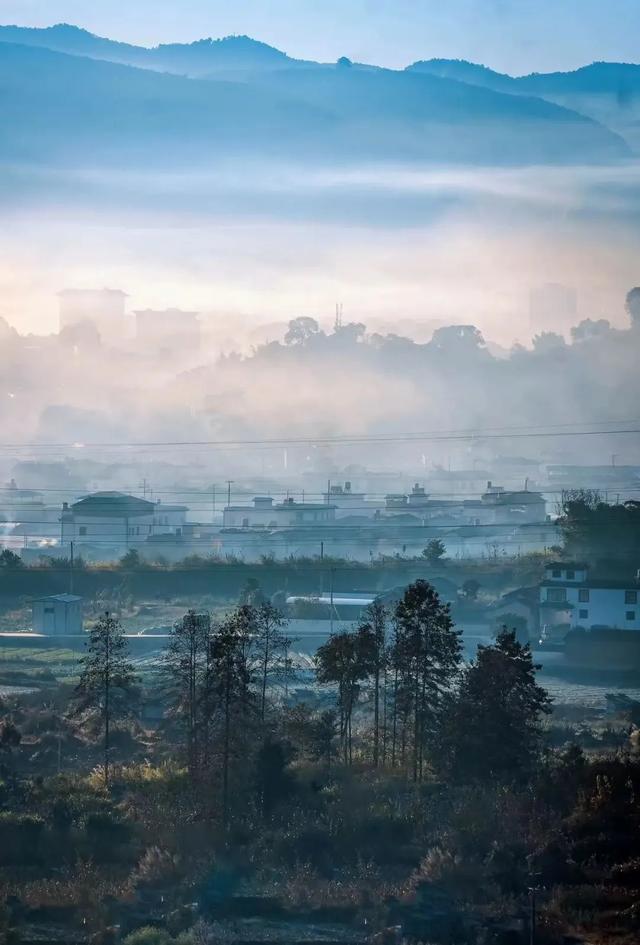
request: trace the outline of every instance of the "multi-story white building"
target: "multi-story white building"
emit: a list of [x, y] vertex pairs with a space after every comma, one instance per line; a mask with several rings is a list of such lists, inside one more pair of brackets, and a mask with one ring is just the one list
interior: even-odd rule
[[345, 481], [344, 484], [337, 484], [331, 485], [329, 493], [329, 500], [336, 508], [336, 518], [372, 518], [385, 507], [385, 503], [380, 500], [367, 499], [365, 492], [354, 491], [350, 481]]
[[117, 546], [122, 547], [133, 546], [159, 535], [183, 536], [188, 508], [183, 505], [168, 505], [117, 492], [98, 492], [81, 499], [71, 505], [64, 503], [60, 523], [60, 544], [71, 542]]
[[640, 631], [640, 581], [634, 580], [623, 582], [590, 578], [588, 568], [584, 563], [573, 563], [559, 562], [550, 564], [545, 569], [545, 577], [540, 586], [540, 620], [543, 628], [563, 625], [575, 629], [614, 628]]
[[259, 495], [253, 499], [252, 505], [228, 505], [223, 512], [223, 528], [278, 528], [305, 525], [313, 525], [320, 526], [329, 524], [335, 521], [336, 506], [329, 503], [315, 503], [299, 502], [292, 498], [288, 498], [284, 502], [274, 503], [273, 498]]

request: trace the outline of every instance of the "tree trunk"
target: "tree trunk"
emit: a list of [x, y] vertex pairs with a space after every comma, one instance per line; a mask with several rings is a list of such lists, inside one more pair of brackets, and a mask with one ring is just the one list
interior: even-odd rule
[[225, 706], [224, 729], [223, 758], [223, 826], [226, 831], [228, 824], [229, 777], [230, 739], [230, 700], [231, 668], [227, 657], [225, 680]]
[[387, 672], [386, 665], [383, 671], [383, 709], [382, 732], [382, 765], [385, 769], [387, 762], [387, 741], [388, 739], [387, 724]]
[[109, 786], [109, 760], [110, 738], [110, 698], [111, 668], [110, 661], [111, 657], [110, 646], [110, 629], [107, 624], [105, 636], [105, 662], [104, 685], [104, 778], [105, 786]]
[[269, 645], [269, 634], [267, 630], [265, 640], [265, 644], [262, 677], [261, 708], [261, 721], [263, 724], [265, 719], [266, 703], [267, 677], [268, 673]]
[[378, 660], [376, 660], [374, 688], [374, 735], [373, 758], [373, 763], [376, 768], [379, 766], [379, 709], [380, 687], [380, 669]]
[[398, 669], [396, 665], [394, 676], [393, 703], [392, 736], [392, 753], [391, 760], [392, 768], [396, 766], [397, 727], [398, 703]]

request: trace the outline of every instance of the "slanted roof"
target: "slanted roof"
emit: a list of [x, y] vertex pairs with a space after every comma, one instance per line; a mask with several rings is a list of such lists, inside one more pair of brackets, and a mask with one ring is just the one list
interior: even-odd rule
[[83, 598], [76, 595], [65, 593], [52, 595], [34, 599], [34, 602], [48, 602], [71, 603], [80, 602]]
[[328, 503], [314, 503], [298, 502], [294, 500], [286, 500], [276, 504], [273, 508], [280, 510], [307, 510], [312, 511], [317, 510], [336, 509], [335, 505]]
[[552, 569], [583, 571], [588, 570], [588, 564], [584, 562], [568, 561], [554, 561], [545, 564], [545, 570]]
[[543, 580], [540, 584], [541, 588], [589, 589], [616, 590], [625, 590], [640, 591], [640, 583], [636, 578], [631, 578], [626, 581], [615, 579], [608, 579], [604, 578], [600, 579], [595, 578], [582, 581], [569, 581], [562, 579], [554, 579]]
[[72, 504], [71, 509], [74, 515], [100, 518], [105, 517], [127, 518], [139, 516], [152, 515], [156, 507], [155, 503], [130, 495], [114, 491], [106, 491], [92, 494], [85, 497]]

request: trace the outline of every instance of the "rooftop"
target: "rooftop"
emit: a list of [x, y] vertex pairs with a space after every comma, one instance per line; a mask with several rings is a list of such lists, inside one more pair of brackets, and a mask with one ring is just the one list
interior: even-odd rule
[[93, 517], [114, 517], [123, 518], [147, 515], [153, 514], [157, 507], [155, 503], [130, 495], [114, 491], [98, 492], [84, 497], [71, 505], [70, 511], [75, 515], [81, 515]]
[[34, 599], [33, 602], [37, 602], [54, 601], [62, 603], [69, 603], [80, 602], [83, 598], [76, 595], [65, 593], [51, 595]]
[[125, 298], [129, 296], [123, 290], [106, 288], [100, 289], [79, 289], [70, 288], [61, 290], [56, 294], [60, 297], [91, 295], [106, 295], [119, 296]]
[[539, 586], [551, 588], [562, 586], [579, 589], [584, 588], [609, 590], [638, 590], [640, 587], [640, 583], [637, 579], [631, 578], [625, 582], [617, 579], [596, 578], [583, 581], [543, 580]]
[[588, 570], [588, 564], [585, 562], [569, 561], [565, 562], [561, 561], [554, 561], [545, 564], [545, 570], [554, 569], [566, 570], [583, 571]]

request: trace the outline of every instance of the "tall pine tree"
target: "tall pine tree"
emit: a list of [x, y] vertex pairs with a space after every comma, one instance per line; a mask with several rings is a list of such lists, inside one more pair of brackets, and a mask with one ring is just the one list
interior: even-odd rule
[[402, 758], [407, 740], [411, 746], [411, 765], [413, 780], [418, 781], [422, 778], [426, 752], [437, 730], [447, 695], [459, 674], [462, 655], [460, 632], [455, 629], [447, 604], [441, 602], [435, 589], [426, 581], [418, 580], [406, 588], [403, 596], [396, 606], [394, 616], [394, 639], [391, 652], [391, 660], [394, 673], [394, 727], [402, 719]]
[[131, 714], [133, 690], [135, 679], [133, 667], [129, 659], [127, 643], [122, 626], [118, 620], [106, 612], [91, 629], [87, 646], [87, 654], [81, 659], [82, 671], [76, 691], [79, 710], [91, 708], [99, 711], [104, 742], [103, 771], [105, 785], [109, 785], [112, 723], [121, 718]]
[[539, 758], [543, 739], [543, 716], [551, 711], [551, 702], [545, 690], [537, 684], [535, 676], [536, 669], [529, 646], [518, 643], [515, 633], [505, 627], [498, 636], [495, 645], [479, 647], [476, 659], [464, 672], [459, 691], [450, 699], [440, 732], [438, 756], [440, 768], [445, 775], [461, 781], [487, 780], [509, 783], [523, 780], [531, 775]]

